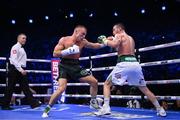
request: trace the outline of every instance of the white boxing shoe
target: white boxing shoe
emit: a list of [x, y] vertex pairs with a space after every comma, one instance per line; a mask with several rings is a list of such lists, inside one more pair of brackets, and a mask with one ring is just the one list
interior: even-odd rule
[[161, 108], [157, 108], [157, 116], [162, 116], [163, 117], [167, 116], [166, 112], [163, 107], [159, 107]]
[[49, 116], [47, 115], [49, 114], [44, 112], [41, 117], [44, 118], [48, 118]]
[[103, 99], [99, 98], [95, 98], [97, 99], [91, 99], [90, 102], [90, 108], [92, 109], [93, 108], [98, 110], [99, 109], [100, 109], [102, 105]]
[[102, 108], [103, 103], [103, 99], [98, 97], [98, 98], [95, 99], [99, 102], [98, 103], [99, 107]]
[[98, 112], [94, 112], [95, 115], [99, 116], [106, 115], [110, 115], [111, 113], [111, 111], [110, 106], [103, 105], [103, 106]]
[[51, 106], [49, 105], [47, 105], [44, 110], [43, 115], [42, 113], [42, 118], [45, 118], [50, 117], [48, 115], [51, 109]]

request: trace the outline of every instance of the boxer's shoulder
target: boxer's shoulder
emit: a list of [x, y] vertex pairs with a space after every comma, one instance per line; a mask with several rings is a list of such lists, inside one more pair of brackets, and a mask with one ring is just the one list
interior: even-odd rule
[[59, 39], [59, 43], [61, 43], [61, 44], [69, 40], [70, 38], [71, 40], [70, 36], [66, 36], [62, 37]]
[[69, 36], [64, 36], [60, 38], [60, 41], [65, 41], [69, 39], [71, 39], [71, 37]]

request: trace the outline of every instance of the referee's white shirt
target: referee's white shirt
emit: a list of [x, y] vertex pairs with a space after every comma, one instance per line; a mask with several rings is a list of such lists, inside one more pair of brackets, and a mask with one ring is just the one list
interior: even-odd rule
[[24, 69], [21, 67], [26, 67], [27, 56], [25, 51], [21, 44], [18, 42], [11, 48], [10, 57], [10, 64], [14, 65], [16, 69], [20, 72]]

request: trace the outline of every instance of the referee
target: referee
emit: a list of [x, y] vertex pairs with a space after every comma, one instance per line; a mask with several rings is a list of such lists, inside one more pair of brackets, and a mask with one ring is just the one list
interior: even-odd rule
[[16, 83], [19, 83], [20, 85], [20, 87], [25, 95], [25, 97], [27, 98], [29, 105], [30, 103], [31, 108], [33, 108], [37, 107], [41, 105], [41, 102], [37, 100], [35, 100], [33, 96], [31, 90], [30, 92], [30, 88], [28, 84], [27, 75], [26, 76], [27, 72], [25, 70], [26, 65], [27, 57], [26, 53], [23, 47], [24, 46], [26, 42], [26, 38], [27, 38], [25, 34], [23, 33], [22, 33], [18, 35], [17, 39], [17, 43], [11, 48], [10, 57], [10, 61], [8, 77], [8, 81], [7, 86], [5, 90], [2, 107], [0, 108], [3, 110], [10, 110], [14, 109], [10, 107], [10, 103], [11, 99]]

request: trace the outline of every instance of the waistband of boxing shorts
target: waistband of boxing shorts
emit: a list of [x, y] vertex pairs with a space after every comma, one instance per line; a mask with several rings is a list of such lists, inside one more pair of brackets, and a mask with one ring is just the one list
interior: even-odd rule
[[133, 55], [120, 55], [119, 57], [118, 55], [117, 63], [122, 62], [137, 62], [137, 60], [135, 56]]
[[80, 63], [79, 59], [75, 59], [65, 58], [61, 58], [60, 63], [62, 64], [75, 65], [79, 65]]

